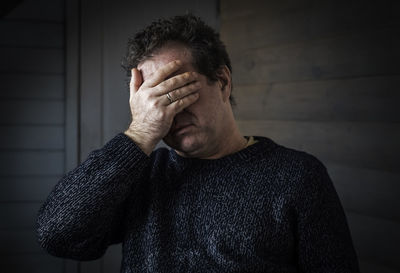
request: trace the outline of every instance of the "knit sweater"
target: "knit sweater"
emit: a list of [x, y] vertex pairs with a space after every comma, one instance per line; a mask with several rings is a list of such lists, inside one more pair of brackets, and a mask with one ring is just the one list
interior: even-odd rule
[[289, 273], [294, 272], [324, 273], [345, 272], [359, 272], [357, 259], [344, 212], [336, 192], [324, 166], [318, 159], [306, 153], [283, 147], [268, 138], [256, 137], [256, 143], [236, 153], [214, 160], [183, 158], [174, 151], [162, 147], [147, 157], [135, 143], [123, 134], [119, 134], [100, 149], [92, 152], [85, 161], [59, 181], [39, 211], [37, 226], [38, 239], [41, 246], [53, 255], [79, 260], [89, 260], [101, 257], [109, 245], [122, 242], [123, 256], [120, 272], [253, 272]]

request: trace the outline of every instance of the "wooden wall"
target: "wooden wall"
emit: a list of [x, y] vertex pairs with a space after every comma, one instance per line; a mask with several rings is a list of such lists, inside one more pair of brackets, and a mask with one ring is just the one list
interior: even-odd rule
[[64, 71], [65, 64], [64, 29], [64, 0], [42, 0], [40, 1], [24, 1], [0, 21], [0, 171], [0, 271], [9, 273], [30, 272], [50, 272], [55, 273], [63, 271], [63, 260], [46, 255], [36, 242], [35, 229], [36, 214], [41, 204], [54, 184], [64, 172], [65, 160], [65, 104]]
[[235, 113], [242, 132], [247, 135], [264, 135], [283, 145], [306, 151], [319, 157], [326, 165], [345, 208], [363, 273], [383, 272], [400, 272], [400, 164], [398, 159], [400, 151], [400, 69], [400, 5], [398, 1], [341, 1], [333, 0], [315, 1], [307, 0], [295, 1], [221, 0], [221, 37], [225, 41], [233, 63], [234, 94], [238, 104]]

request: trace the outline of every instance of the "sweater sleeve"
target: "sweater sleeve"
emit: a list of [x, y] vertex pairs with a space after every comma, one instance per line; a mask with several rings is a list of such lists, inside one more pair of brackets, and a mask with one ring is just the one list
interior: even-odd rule
[[359, 273], [359, 269], [357, 257], [353, 245], [346, 217], [338, 196], [331, 180], [324, 165], [316, 159], [311, 163], [311, 167], [298, 193], [297, 210], [297, 228], [298, 248], [297, 250], [300, 272], [309, 273]]
[[124, 210], [124, 203], [128, 196], [135, 194], [134, 189], [143, 179], [149, 159], [132, 140], [123, 134], [119, 134], [107, 143], [103, 148], [93, 151], [84, 162], [63, 177], [54, 188], [40, 209], [37, 220], [37, 234], [40, 245], [51, 254], [56, 256], [80, 260], [92, 260], [102, 256], [110, 244], [119, 242], [123, 239], [121, 233]]

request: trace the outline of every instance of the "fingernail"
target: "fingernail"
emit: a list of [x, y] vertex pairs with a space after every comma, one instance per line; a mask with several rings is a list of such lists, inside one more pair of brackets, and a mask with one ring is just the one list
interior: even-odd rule
[[175, 63], [177, 65], [181, 65], [181, 61], [180, 60], [176, 60]]

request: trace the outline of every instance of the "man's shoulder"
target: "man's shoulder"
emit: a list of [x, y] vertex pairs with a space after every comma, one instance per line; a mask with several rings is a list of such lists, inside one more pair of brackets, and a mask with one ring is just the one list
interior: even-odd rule
[[[325, 188], [331, 188], [330, 182], [325, 165], [314, 155], [308, 152], [279, 144], [274, 141], [274, 148], [270, 150], [270, 154], [266, 154], [258, 160], [254, 162], [254, 169], [260, 179], [261, 177], [269, 178], [261, 182], [269, 188], [272, 186], [276, 189], [280, 189], [286, 191], [290, 191], [295, 196], [301, 192], [315, 193]], [[272, 141], [271, 139], [260, 137], [255, 138], [264, 141]]]
[[[256, 147], [261, 156], [262, 160], [259, 162], [265, 164], [265, 163], [272, 164], [280, 169], [285, 169], [295, 171], [308, 171], [311, 169], [324, 169], [325, 167], [323, 163], [313, 154], [308, 151], [301, 150], [296, 148], [283, 145], [267, 137], [259, 136], [255, 136], [254, 139], [260, 143], [259, 147]], [[267, 147], [269, 147], [268, 152], [265, 152]]]

